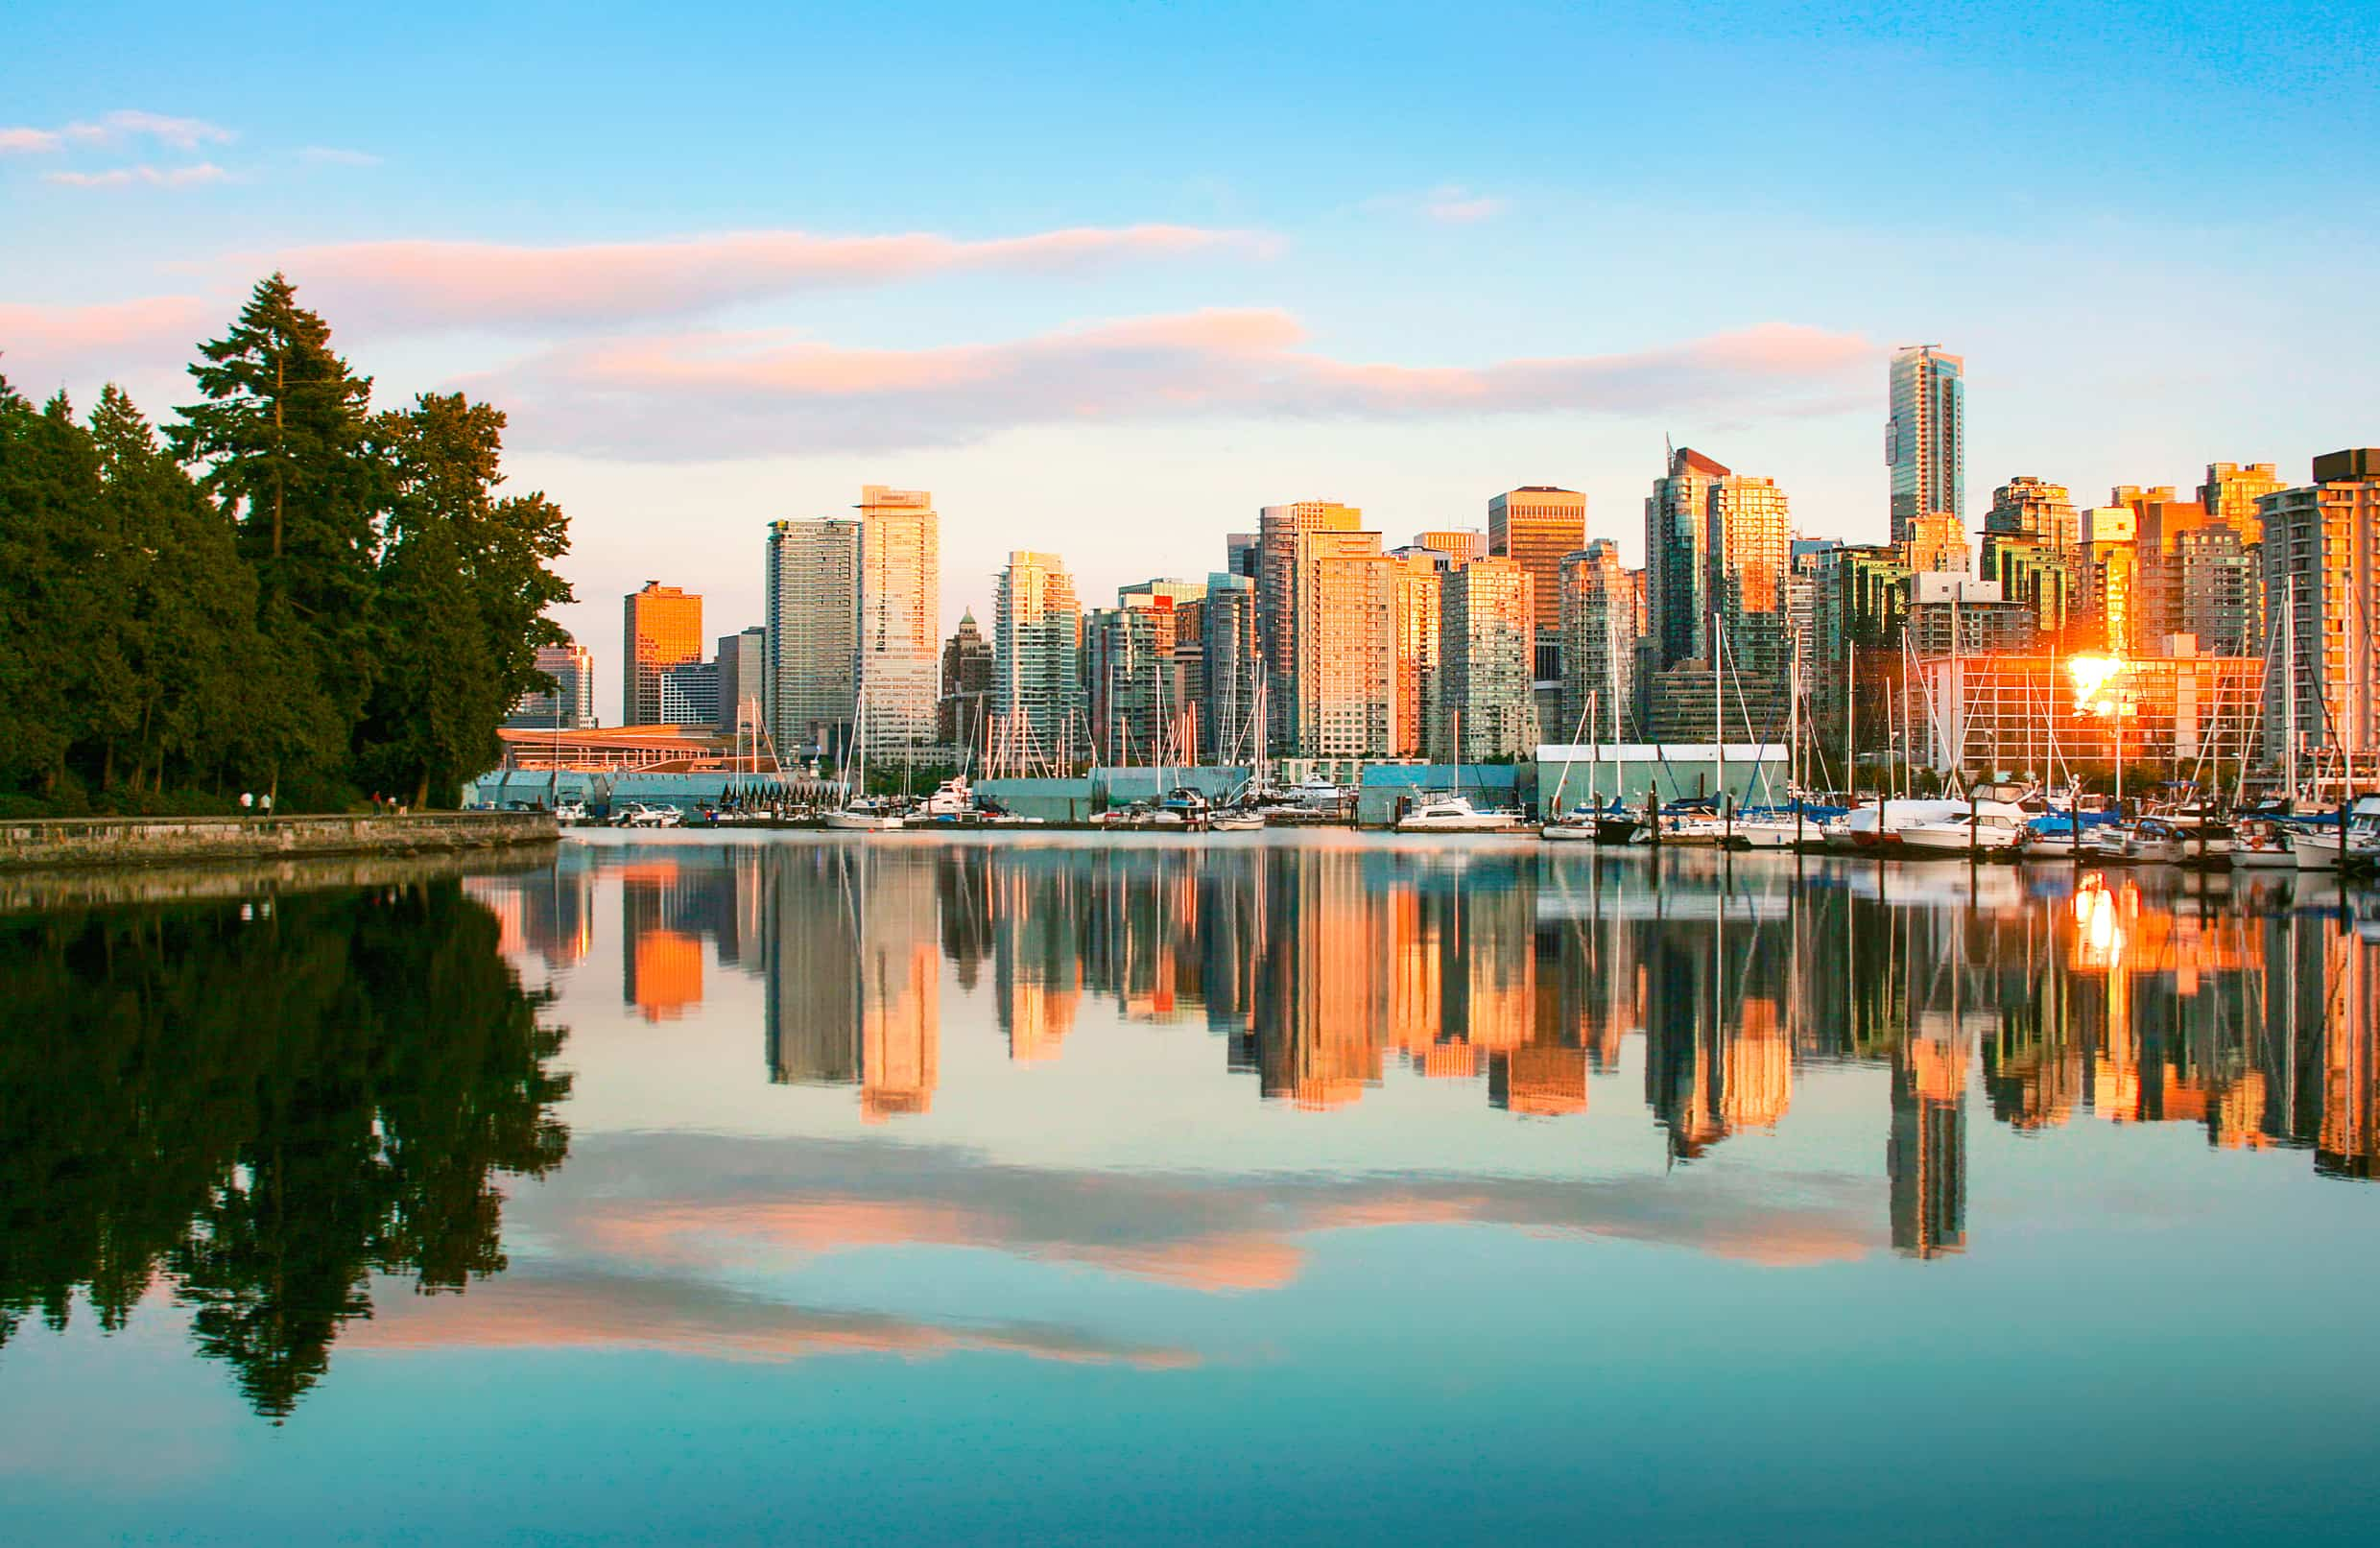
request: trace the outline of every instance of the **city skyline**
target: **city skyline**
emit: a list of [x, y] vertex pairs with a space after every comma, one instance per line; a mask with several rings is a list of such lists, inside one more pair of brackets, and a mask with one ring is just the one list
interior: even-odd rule
[[[2341, 12], [1959, 12], [1824, 21], [1738, 7], [1687, 33], [1662, 12], [1628, 8], [1449, 29], [1415, 14], [1380, 14], [1359, 58], [1321, 12], [1240, 17], [1266, 46], [1219, 48], [1176, 18], [1081, 13], [1059, 50], [964, 15], [806, 20], [797, 49], [771, 18], [741, 17], [733, 50], [690, 34], [613, 52], [595, 27], [562, 46], [520, 18], [474, 19], [496, 46], [456, 58], [433, 18], [416, 35], [332, 21], [296, 47], [315, 64], [267, 103], [193, 89], [261, 29], [151, 12], [113, 33], [28, 17], [0, 124], [0, 201], [44, 239], [0, 253], [0, 371], [36, 397], [64, 385], [84, 405], [110, 373], [160, 416], [191, 397], [178, 363], [230, 316], [245, 281], [280, 265], [389, 397], [454, 385], [507, 411], [512, 487], [545, 489], [574, 515], [572, 633], [609, 638], [593, 611], [654, 573], [705, 595], [722, 625], [762, 620], [749, 536], [770, 520], [823, 517], [869, 481], [934, 489], [945, 513], [943, 633], [1018, 546], [1065, 553], [1087, 598], [1147, 574], [1206, 574], [1216, 529], [1260, 504], [1336, 497], [1392, 534], [1470, 524], [1487, 494], [1533, 482], [1586, 493], [1589, 530], [1642, 563], [1632, 512], [1664, 434], [1778, 481], [1807, 530], [1879, 542], [1887, 520], [1873, 383], [1894, 347], [1937, 339], [1968, 361], [1968, 529], [1987, 489], [2026, 472], [2080, 489], [2193, 483], [2208, 450], [2281, 465], [2365, 441], [2375, 322], [2360, 298], [2371, 243], [2370, 90], [2353, 72], [2380, 23]], [[1909, 89], [1937, 99], [2059, 101], [2058, 122], [1920, 142], [1877, 131], [1877, 105]], [[1570, 60], [1600, 83], [1482, 116], [1449, 86]], [[1357, 124], [1282, 90], [1326, 62], [1407, 105], [1391, 124]], [[910, 82], [899, 124], [854, 112], [847, 88], [781, 92], [764, 60], [796, 55], [835, 79]], [[1760, 231], [1759, 242], [1641, 242], [1683, 186]], [[357, 113], [343, 72], [415, 67], [473, 102], [467, 131], [437, 92]], [[1069, 113], [1022, 113], [995, 78], [1046, 83]], [[1878, 197], [1885, 188], [1931, 194], [1921, 243]], [[2302, 392], [2263, 392], [2320, 346], [2326, 365]], [[1662, 62], [1641, 75], [1600, 67], [1631, 52]], [[1113, 490], [1130, 482], [1136, 520], [1113, 520]], [[2235, 199], [2297, 224], [2232, 218]]]

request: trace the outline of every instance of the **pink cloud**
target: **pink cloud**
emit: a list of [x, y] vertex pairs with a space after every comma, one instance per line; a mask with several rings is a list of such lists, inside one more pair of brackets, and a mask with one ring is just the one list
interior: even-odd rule
[[1507, 206], [1507, 201], [1499, 197], [1475, 195], [1458, 185], [1445, 185], [1431, 191], [1423, 202], [1422, 211], [1431, 220], [1444, 224], [1472, 224], [1500, 214]]
[[107, 188], [139, 185], [165, 187], [182, 187], [226, 181], [229, 176], [222, 167], [213, 163], [200, 163], [194, 165], [167, 168], [145, 165], [94, 172], [57, 171], [43, 174], [43, 180], [65, 186], [91, 188]]
[[0, 369], [24, 392], [88, 372], [106, 375], [145, 367], [168, 367], [187, 358], [192, 344], [222, 322], [222, 308], [194, 297], [163, 297], [84, 306], [50, 307], [0, 303]]
[[73, 146], [107, 146], [146, 137], [178, 150], [194, 150], [203, 144], [231, 142], [236, 136], [233, 131], [203, 120], [159, 114], [134, 109], [121, 109], [93, 120], [77, 121], [52, 130], [24, 126], [0, 128], [0, 154], [40, 154], [60, 152]]
[[1834, 411], [1873, 367], [1875, 347], [1858, 336], [1778, 322], [1636, 351], [1501, 361], [1480, 366], [1420, 366], [1341, 360], [1309, 349], [1297, 320], [1278, 310], [1218, 310], [1092, 323], [1012, 341], [912, 350], [852, 348], [774, 333], [696, 332], [566, 343], [469, 383], [513, 412], [519, 441], [647, 458], [710, 458], [830, 448], [875, 450], [965, 442], [1016, 427], [1207, 416], [1412, 418], [1545, 411], [1631, 417], [1683, 412], [1786, 415]]
[[789, 230], [739, 232], [639, 242], [535, 247], [470, 241], [388, 241], [316, 247], [242, 262], [276, 264], [343, 313], [391, 326], [465, 326], [510, 330], [620, 322], [638, 318], [674, 317], [804, 291], [880, 284], [947, 273], [1065, 271], [1127, 260], [1154, 260], [1214, 252], [1263, 253], [1272, 242], [1256, 233], [1168, 225], [1078, 227], [989, 240], [964, 240], [935, 233], [833, 236]]

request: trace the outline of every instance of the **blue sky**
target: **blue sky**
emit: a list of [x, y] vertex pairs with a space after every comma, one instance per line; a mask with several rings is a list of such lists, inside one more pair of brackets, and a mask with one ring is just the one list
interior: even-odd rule
[[2375, 439], [2374, 237], [2380, 16], [2365, 6], [1659, 8], [1138, 7], [677, 12], [422, 7], [363, 20], [293, 8], [13, 7], [0, 36], [0, 369], [35, 393], [119, 377], [159, 411], [184, 399], [176, 370], [259, 273], [285, 264], [388, 398], [461, 383], [510, 410], [514, 483], [551, 491], [575, 517], [575, 626], [614, 677], [619, 593], [653, 576], [705, 591], [716, 633], [757, 620], [762, 524], [847, 506], [864, 481], [934, 488], [944, 518], [944, 611], [984, 603], [1006, 547], [1058, 548], [1092, 597], [1149, 574], [1202, 574], [1263, 502], [1329, 496], [1363, 505], [1389, 536], [1483, 518], [1487, 497], [1518, 482], [1560, 482], [1589, 492], [1592, 530], [1641, 547], [1641, 498], [1666, 434], [1786, 485], [1806, 533], [1880, 536], [1884, 353], [1895, 343], [1941, 342], [1970, 363], [1969, 522], [2011, 473], [2048, 475], [2095, 499], [2113, 482], [2192, 484], [2209, 459], [2272, 460], [2297, 477], [2313, 453]]

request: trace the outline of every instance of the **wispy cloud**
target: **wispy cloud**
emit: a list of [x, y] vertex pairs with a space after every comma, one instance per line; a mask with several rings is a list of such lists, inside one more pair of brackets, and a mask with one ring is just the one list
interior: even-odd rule
[[1460, 184], [1447, 183], [1417, 193], [1407, 192], [1379, 195], [1363, 202], [1362, 207], [1372, 211], [1418, 218], [1444, 225], [1468, 225], [1492, 218], [1506, 211], [1509, 202], [1503, 197], [1477, 193]]
[[1233, 416], [1404, 419], [1550, 411], [1625, 417], [1676, 413], [1810, 414], [1839, 409], [1874, 364], [1874, 346], [1858, 336], [1779, 322], [1634, 351], [1506, 360], [1478, 366], [1422, 366], [1343, 360], [1304, 348], [1306, 331], [1291, 314], [1273, 310], [1215, 310], [1099, 322], [1007, 342], [913, 350], [849, 348], [774, 333], [690, 332], [563, 344], [470, 384], [513, 408], [520, 440], [629, 457], [706, 458], [820, 449], [876, 450], [964, 443], [1023, 426]]
[[1429, 219], [1443, 224], [1470, 224], [1499, 215], [1507, 206], [1507, 201], [1500, 197], [1474, 194], [1457, 185], [1443, 185], [1428, 193], [1422, 203], [1422, 211]]
[[241, 258], [243, 272], [261, 261], [278, 265], [346, 316], [393, 326], [461, 326], [512, 330], [617, 324], [641, 319], [672, 318], [802, 291], [881, 284], [947, 273], [992, 272], [1057, 273], [1109, 264], [1224, 252], [1264, 253], [1274, 244], [1258, 233], [1170, 225], [1059, 229], [1009, 238], [967, 240], [936, 233], [834, 236], [793, 230], [736, 232], [640, 242], [536, 247], [471, 241], [399, 241], [348, 244]]
[[162, 168], [147, 164], [94, 172], [55, 171], [42, 174], [43, 180], [59, 185], [86, 188], [112, 188], [137, 185], [177, 188], [229, 181], [229, 174], [222, 167], [210, 162], [176, 167]]
[[0, 128], [0, 154], [40, 154], [60, 152], [70, 148], [112, 146], [146, 138], [177, 150], [195, 150], [203, 145], [228, 143], [236, 138], [234, 131], [202, 119], [170, 116], [135, 109], [120, 109], [94, 119], [78, 121], [55, 128], [20, 126]]
[[302, 149], [297, 154], [301, 161], [314, 164], [358, 167], [374, 167], [383, 164], [383, 157], [370, 153], [336, 147], [311, 146]]

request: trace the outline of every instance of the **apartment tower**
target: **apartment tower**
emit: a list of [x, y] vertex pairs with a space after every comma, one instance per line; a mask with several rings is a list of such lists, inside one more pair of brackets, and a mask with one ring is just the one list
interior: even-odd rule
[[892, 749], [931, 742], [939, 695], [939, 521], [930, 493], [866, 485], [860, 501], [859, 636], [857, 676], [866, 739], [870, 750]]
[[839, 761], [847, 750], [857, 693], [858, 607], [861, 523], [850, 518], [827, 518], [771, 522], [766, 556], [763, 691], [765, 722], [780, 757], [789, 761], [817, 755]]

